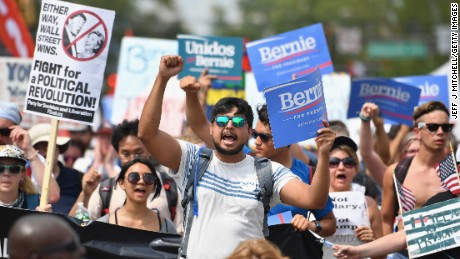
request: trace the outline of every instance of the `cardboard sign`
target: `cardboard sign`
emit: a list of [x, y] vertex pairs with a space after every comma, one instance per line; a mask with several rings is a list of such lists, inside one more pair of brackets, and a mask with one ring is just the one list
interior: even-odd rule
[[333, 243], [347, 243], [360, 242], [356, 236], [355, 231], [359, 226], [370, 226], [369, 218], [364, 194], [361, 192], [351, 191], [349, 192], [330, 192], [329, 195], [333, 201], [334, 207], [333, 211], [336, 218], [336, 230], [335, 234], [327, 239]]
[[198, 78], [203, 70], [207, 67], [209, 70], [209, 74], [217, 76], [217, 83], [241, 85], [242, 75], [243, 40], [242, 38], [232, 37], [216, 37], [204, 36], [182, 35], [177, 36], [179, 47], [179, 54], [184, 60], [184, 68], [179, 74], [179, 78], [189, 75]]
[[318, 68], [310, 74], [304, 77], [294, 80], [290, 82], [267, 88], [264, 92], [267, 103], [268, 113], [274, 141], [275, 148], [282, 147], [294, 143], [315, 137], [317, 130], [324, 127], [322, 120], [327, 120], [327, 113], [320, 70]]
[[362, 107], [365, 102], [372, 102], [378, 105], [380, 109], [380, 114], [383, 118], [387, 118], [399, 123], [411, 126], [413, 125], [413, 120], [412, 116], [414, 109], [418, 104], [421, 90], [417, 87], [408, 85], [388, 79], [378, 78], [374, 79], [367, 79], [353, 80], [351, 89], [348, 113], [348, 118], [358, 117]]
[[35, 52], [30, 75], [29, 87], [27, 91], [24, 111], [30, 113], [63, 120], [76, 121], [93, 125], [95, 112], [98, 108], [100, 94], [102, 86], [115, 12], [107, 10], [58, 1], [44, 0], [42, 4], [36, 42]]
[[434, 253], [446, 250], [460, 246], [460, 198], [456, 198], [447, 201], [441, 202], [407, 212], [403, 214], [404, 229], [406, 233], [406, 238], [408, 245], [408, 249], [411, 257], [415, 258]]
[[263, 91], [267, 87], [276, 85], [287, 82], [295, 78], [298, 78], [310, 73], [319, 65], [322, 74], [327, 74], [334, 71], [322, 25], [322, 23], [317, 24], [252, 42], [246, 44], [248, 56], [250, 61], [253, 73], [254, 73], [259, 91]]

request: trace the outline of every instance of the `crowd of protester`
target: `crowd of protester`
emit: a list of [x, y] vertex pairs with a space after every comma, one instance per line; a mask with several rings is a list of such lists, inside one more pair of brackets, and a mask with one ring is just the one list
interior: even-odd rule
[[[27, 130], [21, 127], [21, 116], [17, 107], [10, 103], [0, 102], [0, 206], [49, 212], [75, 216], [78, 203], [82, 202], [89, 212], [92, 220], [150, 231], [183, 235], [186, 242], [179, 252], [191, 258], [264, 258], [261, 254], [273, 250], [273, 258], [283, 258], [278, 249], [262, 241], [266, 220], [264, 214], [273, 215], [287, 211], [293, 214], [291, 224], [296, 231], [311, 231], [327, 238], [335, 236], [337, 215], [332, 199], [327, 194], [334, 192], [357, 192], [364, 197], [366, 212], [359, 227], [355, 231], [356, 241], [334, 246], [339, 258], [383, 257], [394, 252], [393, 258], [408, 258], [393, 179], [393, 172], [397, 173], [400, 183], [413, 192], [415, 199], [413, 209], [420, 208], [430, 203], [430, 199], [442, 194], [445, 200], [446, 192], [434, 166], [451, 153], [450, 144], [457, 150], [457, 140], [451, 132], [453, 125], [449, 123], [449, 111], [442, 102], [431, 101], [416, 108], [413, 116], [414, 126], [395, 126], [396, 132], [386, 133], [378, 106], [372, 103], [364, 103], [360, 113], [361, 123], [359, 140], [350, 138], [344, 121], [325, 121], [315, 140], [317, 147], [316, 152], [306, 151], [299, 143], [275, 149], [266, 104], [257, 108], [258, 120], [254, 122], [251, 107], [242, 99], [229, 97], [221, 99], [213, 108], [209, 122], [205, 115], [202, 95], [211, 87], [213, 78], [205, 71], [200, 78], [188, 77], [181, 79], [180, 86], [186, 93], [186, 116], [190, 130], [195, 135], [193, 143], [173, 137], [159, 129], [163, 94], [167, 81], [181, 71], [183, 60], [177, 56], [166, 56], [161, 59], [159, 73], [139, 120], [125, 121], [113, 126], [104, 122], [95, 132], [88, 125], [61, 132], [66, 134], [57, 138], [56, 151], [49, 188], [48, 205], [39, 207], [40, 192], [43, 186], [45, 165], [51, 128], [50, 124], [37, 124]], [[272, 181], [270, 204], [271, 212], [264, 207], [259, 193], [264, 187], [258, 179], [254, 165], [259, 157], [269, 157]], [[197, 180], [199, 158], [203, 145], [213, 150], [206, 172]], [[75, 253], [80, 254], [84, 252], [74, 234], [62, 227], [76, 247]], [[10, 239], [10, 255], [16, 255], [14, 239]], [[324, 248], [324, 258], [332, 257], [333, 249]], [[183, 208], [181, 203], [185, 196], [190, 207]], [[192, 190], [185, 184], [191, 180], [195, 180]], [[255, 139], [253, 148], [247, 146], [250, 138]], [[38, 218], [46, 224], [52, 219]], [[254, 252], [265, 245], [264, 251]], [[19, 235], [15, 227], [12, 235]]]

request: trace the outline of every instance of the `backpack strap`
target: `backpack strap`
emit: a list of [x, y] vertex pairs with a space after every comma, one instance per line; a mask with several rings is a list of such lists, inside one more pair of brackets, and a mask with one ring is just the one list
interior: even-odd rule
[[[213, 150], [205, 147], [201, 147], [197, 154], [197, 157], [194, 162], [190, 173], [188, 177], [186, 185], [184, 191], [184, 196], [181, 204], [183, 208], [184, 212], [184, 231], [180, 249], [179, 250], [179, 255], [184, 258], [188, 257], [187, 256], [188, 243], [192, 222], [193, 224], [193, 217], [197, 212], [198, 208], [198, 204], [195, 200], [196, 185], [201, 179], [208, 167], [213, 155]], [[191, 200], [192, 201], [191, 205], [187, 207]]]
[[162, 172], [158, 172], [159, 176], [160, 175], [167, 198], [168, 206], [171, 216], [171, 221], [174, 221], [176, 214], [176, 209], [178, 198], [177, 186], [173, 178], [168, 177], [166, 173]]
[[103, 216], [109, 212], [109, 208], [112, 194], [113, 190], [113, 186], [115, 182], [115, 178], [106, 178], [100, 183], [99, 192], [101, 199], [102, 203], [101, 212], [101, 216]]
[[273, 192], [273, 185], [272, 172], [271, 161], [265, 157], [259, 158], [254, 156], [254, 161], [259, 182], [260, 187], [260, 191], [258, 195], [258, 199], [262, 201], [264, 210], [264, 218], [263, 222], [264, 226], [263, 232], [264, 236], [268, 236], [269, 234], [267, 218], [267, 215], [270, 210], [270, 202]]

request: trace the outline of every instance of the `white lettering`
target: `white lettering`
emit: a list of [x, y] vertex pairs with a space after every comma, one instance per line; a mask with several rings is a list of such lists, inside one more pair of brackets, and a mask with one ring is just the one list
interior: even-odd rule
[[298, 40], [286, 43], [279, 46], [269, 47], [263, 47], [258, 49], [261, 56], [261, 63], [267, 63], [279, 60], [290, 55], [305, 51], [312, 50], [316, 48], [316, 41], [314, 37], [309, 37], [305, 39], [300, 35]]
[[232, 45], [226, 45], [220, 44], [216, 41], [209, 43], [206, 41], [202, 43], [199, 43], [195, 41], [186, 41], [185, 44], [185, 49], [187, 54], [211, 55], [220, 56], [227, 56], [231, 57], [235, 55], [235, 47]]
[[362, 83], [361, 86], [359, 96], [361, 97], [378, 95], [376, 96], [386, 96], [394, 98], [401, 101], [405, 102], [409, 101], [410, 97], [410, 93], [406, 91], [402, 91], [401, 87], [396, 88], [383, 85], [374, 85], [367, 83]]
[[302, 92], [298, 92], [293, 95], [290, 93], [284, 93], [279, 95], [282, 105], [281, 109], [282, 111], [291, 110], [297, 109], [307, 105], [319, 99], [322, 95], [322, 89], [320, 81], [318, 84]]

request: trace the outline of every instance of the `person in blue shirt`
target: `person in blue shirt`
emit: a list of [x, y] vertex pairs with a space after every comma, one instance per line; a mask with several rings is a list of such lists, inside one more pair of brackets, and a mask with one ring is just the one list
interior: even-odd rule
[[[274, 145], [272, 132], [269, 121], [267, 107], [265, 103], [257, 108], [259, 118], [253, 131], [253, 136], [255, 140], [255, 155], [261, 157], [266, 157], [281, 164], [290, 169], [295, 174], [300, 177], [302, 181], [308, 184], [312, 184], [314, 169], [298, 159], [292, 157], [289, 151], [289, 146], [287, 146], [275, 149]], [[315, 216], [315, 220], [309, 221], [309, 210], [304, 209], [288, 205], [279, 204], [271, 208], [268, 216], [274, 215], [288, 211], [292, 212], [293, 216], [291, 223], [296, 230], [303, 231], [308, 229], [324, 237], [334, 235], [336, 228], [336, 219], [332, 211], [334, 206], [329, 196], [326, 205], [322, 210], [312, 210], [311, 213]]]

